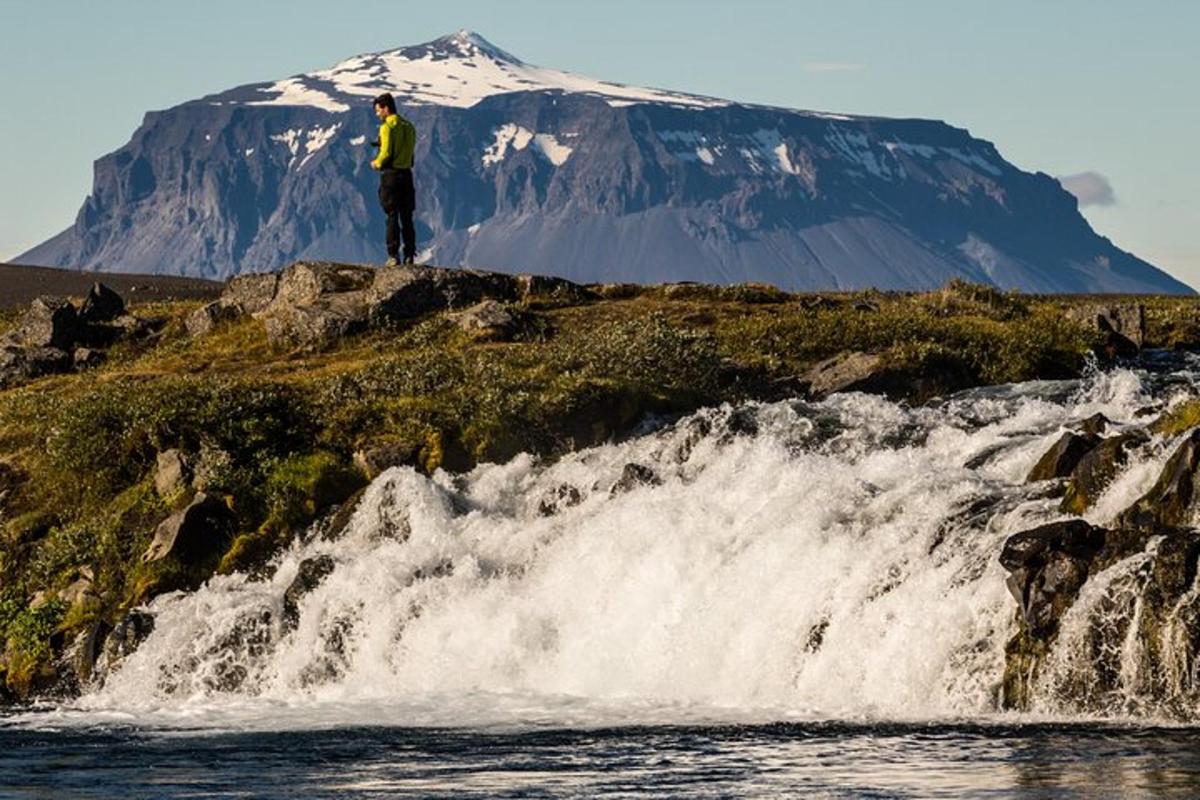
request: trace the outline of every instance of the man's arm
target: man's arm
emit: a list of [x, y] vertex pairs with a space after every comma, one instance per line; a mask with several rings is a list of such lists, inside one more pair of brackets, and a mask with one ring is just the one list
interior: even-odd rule
[[380, 139], [379, 152], [375, 160], [371, 162], [372, 168], [377, 170], [381, 169], [390, 155], [391, 151], [391, 127], [384, 123], [380, 128]]

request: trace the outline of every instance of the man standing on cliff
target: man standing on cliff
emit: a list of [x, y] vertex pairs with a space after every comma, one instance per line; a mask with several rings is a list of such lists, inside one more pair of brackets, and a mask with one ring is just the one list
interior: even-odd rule
[[[388, 257], [386, 265], [413, 264], [416, 256], [415, 232], [413, 217], [415, 206], [415, 191], [412, 172], [416, 133], [415, 128], [411, 122], [397, 114], [395, 100], [389, 92], [374, 98], [374, 112], [381, 122], [378, 142], [379, 153], [371, 163], [372, 168], [380, 172], [379, 200], [386, 217], [386, 242]], [[403, 234], [403, 263], [399, 259], [401, 229]]]

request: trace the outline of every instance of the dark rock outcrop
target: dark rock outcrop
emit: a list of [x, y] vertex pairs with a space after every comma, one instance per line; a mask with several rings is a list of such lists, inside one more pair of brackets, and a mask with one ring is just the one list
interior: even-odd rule
[[1145, 341], [1145, 310], [1142, 304], [1127, 303], [1089, 306], [1071, 309], [1067, 313], [1068, 318], [1076, 320], [1088, 326], [1105, 337], [1104, 352], [1109, 357], [1132, 357], [1137, 355]]
[[65, 298], [50, 296], [36, 298], [14, 328], [0, 339], [0, 389], [43, 376], [90, 368], [102, 363], [105, 356], [101, 348], [107, 347], [123, 338], [141, 337], [156, 330], [160, 325], [159, 321], [141, 319], [126, 313], [123, 300], [114, 291], [97, 282], [86, 297], [82, 309], [78, 309]]
[[1107, 532], [1079, 519], [1047, 524], [1015, 535], [1005, 542], [1000, 558], [1001, 563], [1010, 574], [1006, 584], [1016, 601], [1023, 621], [1034, 638], [1045, 638], [1053, 633], [1062, 614], [1068, 609], [1087, 578], [1092, 561], [1105, 545]]
[[1056, 479], [1070, 476], [1081, 460], [1100, 443], [1101, 439], [1098, 435], [1088, 434], [1078, 434], [1067, 431], [1055, 443], [1039, 460], [1030, 471], [1026, 478], [1026, 482]]
[[661, 485], [662, 480], [652, 468], [641, 464], [633, 463], [628, 463], [624, 467], [621, 475], [611, 488], [610, 493], [614, 495], [627, 493], [641, 486], [654, 486]]
[[80, 320], [86, 324], [110, 322], [126, 314], [125, 302], [119, 294], [102, 283], [95, 283], [84, 300], [78, 314]]
[[134, 652], [155, 629], [155, 616], [144, 609], [132, 609], [121, 617], [104, 640], [95, 669], [102, 675], [110, 673], [118, 667], [123, 660]]
[[227, 506], [220, 499], [200, 492], [187, 507], [169, 517], [158, 526], [153, 540], [142, 557], [144, 564], [173, 556], [185, 565], [192, 565], [218, 558], [232, 539], [234, 528], [233, 516]]
[[1197, 468], [1200, 463], [1200, 429], [1196, 429], [1182, 441], [1167, 462], [1155, 484], [1148, 492], [1120, 515], [1119, 524], [1128, 527], [1152, 531], [1160, 528], [1185, 527], [1191, 524], [1197, 492]]
[[283, 596], [281, 624], [285, 632], [294, 629], [299, 621], [299, 604], [302, 598], [318, 586], [335, 569], [336, 563], [332, 556], [320, 555], [305, 559], [300, 563], [297, 574]]
[[1104, 439], [1083, 456], [1072, 471], [1060, 509], [1066, 513], [1080, 514], [1090, 507], [1127, 461], [1130, 451], [1148, 441], [1148, 436], [1142, 430], [1134, 430]]

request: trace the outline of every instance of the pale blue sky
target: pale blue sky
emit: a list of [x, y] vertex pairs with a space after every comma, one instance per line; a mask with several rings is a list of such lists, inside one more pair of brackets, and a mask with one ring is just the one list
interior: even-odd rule
[[417, 43], [467, 27], [526, 61], [608, 79], [796, 108], [945, 120], [993, 142], [1014, 165], [1059, 176], [1091, 172], [1104, 176], [1113, 191], [1112, 202], [1083, 209], [1095, 229], [1121, 246], [1200, 288], [1200, 169], [1194, 151], [1200, 136], [1200, 1], [1171, 0], [1119, 3], [1102, 0], [911, 0], [907, 2], [799, 0], [627, 0], [539, 2], [528, 0], [290, 2], [139, 0], [0, 0], [0, 114], [0, 258], [9, 258], [68, 226], [91, 186], [93, 160], [125, 144], [147, 110], [165, 108], [213, 92], [327, 66], [352, 55]]

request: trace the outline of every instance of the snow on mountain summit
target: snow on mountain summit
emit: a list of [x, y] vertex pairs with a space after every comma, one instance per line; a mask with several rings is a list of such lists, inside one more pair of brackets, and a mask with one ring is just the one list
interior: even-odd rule
[[391, 91], [401, 103], [470, 107], [489, 96], [518, 91], [560, 91], [599, 96], [615, 107], [648, 101], [686, 107], [712, 108], [731, 105], [728, 101], [672, 91], [630, 86], [599, 80], [559, 70], [530, 65], [494, 45], [475, 32], [463, 30], [428, 43], [350, 58], [328, 69], [291, 77], [256, 90], [269, 98], [248, 102], [252, 105], [312, 106], [343, 114], [356, 99]]

